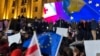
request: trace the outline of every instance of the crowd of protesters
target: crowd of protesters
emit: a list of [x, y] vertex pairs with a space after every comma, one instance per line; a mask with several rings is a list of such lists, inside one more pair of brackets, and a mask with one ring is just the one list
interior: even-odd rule
[[[51, 22], [51, 23], [46, 22], [42, 19], [36, 19], [38, 18], [32, 19], [28, 19], [22, 16], [21, 17], [17, 17], [19, 18], [15, 20], [13, 18], [11, 21], [9, 27], [9, 29], [13, 30], [11, 34], [6, 34], [5, 32], [5, 27], [3, 27], [4, 29], [0, 30], [0, 56], [25, 56], [25, 52], [27, 49], [28, 48], [23, 48], [22, 46], [25, 41], [29, 39], [33, 36], [33, 31], [36, 30], [37, 35], [42, 34], [40, 33], [51, 31], [49, 32], [53, 32], [57, 33], [56, 32], [57, 27], [66, 28], [68, 29], [68, 37], [64, 37], [61, 44], [59, 51], [59, 56], [85, 56], [85, 54], [84, 45], [75, 45], [73, 49], [72, 47], [71, 49], [70, 44], [76, 41], [91, 40], [93, 40], [100, 39], [100, 22], [93, 19], [89, 21], [82, 20], [79, 22], [69, 22], [65, 21], [62, 19], [60, 19], [54, 23]], [[17, 33], [19, 32], [21, 33], [21, 37], [22, 43], [20, 44], [13, 43], [11, 46], [8, 46], [8, 35], [12, 35], [16, 33]], [[48, 56], [44, 54], [43, 54], [43, 56]]]

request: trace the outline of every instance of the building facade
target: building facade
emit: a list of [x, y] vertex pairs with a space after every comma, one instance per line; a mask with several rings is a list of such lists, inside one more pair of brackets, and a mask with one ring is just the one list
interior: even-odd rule
[[34, 17], [41, 18], [42, 16], [42, 12], [43, 4], [46, 3], [58, 1], [59, 0], [1, 0], [0, 5], [3, 5], [1, 6], [0, 7], [0, 19], [8, 19], [15, 18], [15, 20], [18, 16], [22, 16], [23, 14], [24, 17], [31, 18], [36, 18]]

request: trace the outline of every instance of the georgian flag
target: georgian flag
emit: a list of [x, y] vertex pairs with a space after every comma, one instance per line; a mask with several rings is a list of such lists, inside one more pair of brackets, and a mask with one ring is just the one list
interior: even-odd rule
[[44, 3], [43, 13], [43, 17], [44, 19], [50, 17], [51, 17], [57, 14], [56, 12], [55, 3], [46, 3], [45, 5]]
[[58, 20], [58, 16], [59, 17], [57, 12], [56, 3], [54, 2], [52, 3], [48, 3], [44, 4], [43, 13], [43, 17], [44, 21], [48, 22], [49, 23], [53, 22], [54, 23]]
[[38, 42], [36, 34], [36, 32], [34, 32], [34, 36], [32, 38], [29, 46], [26, 52], [26, 55], [24, 56], [41, 56], [41, 54]]
[[57, 20], [61, 19], [68, 20], [69, 18], [68, 14], [64, 11], [63, 7], [62, 2], [51, 2], [53, 3], [48, 3], [44, 4], [43, 12], [43, 16], [44, 20], [45, 21], [49, 23], [53, 22], [54, 24]]

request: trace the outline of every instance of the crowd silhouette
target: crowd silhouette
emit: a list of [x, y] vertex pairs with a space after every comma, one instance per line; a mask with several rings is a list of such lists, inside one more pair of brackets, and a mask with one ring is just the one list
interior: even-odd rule
[[[25, 41], [31, 38], [32, 38], [33, 34], [34, 29], [35, 30], [37, 34], [38, 35], [43, 33], [44, 32], [52, 32], [56, 33], [56, 31], [57, 27], [66, 28], [68, 29], [68, 37], [63, 37], [63, 38], [59, 51], [59, 55], [57, 56], [85, 56], [84, 44], [83, 46], [83, 44], [75, 45], [74, 44], [74, 48], [73, 46], [71, 49], [70, 44], [76, 41], [92, 40], [100, 39], [100, 21], [96, 21], [95, 19], [87, 20], [89, 21], [84, 20], [80, 20], [80, 22], [74, 22], [76, 21], [69, 22], [65, 21], [62, 19], [60, 19], [54, 23], [52, 22], [49, 23], [45, 21], [41, 18], [40, 19], [36, 18], [32, 19], [29, 19], [23, 16], [19, 16], [18, 19], [4, 20], [0, 21], [0, 56], [25, 56], [25, 53], [27, 48], [23, 48], [22, 46]], [[21, 33], [21, 37], [22, 43], [20, 44], [14, 43], [10, 46], [8, 46], [8, 39], [7, 37], [14, 34], [18, 33], [19, 32]], [[12, 29], [12, 33], [6, 33], [7, 29], [8, 27], [11, 31]], [[6, 21], [6, 22], [10, 22], [9, 28], [7, 24], [8, 23], [3, 23]], [[43, 54], [43, 56], [48, 56], [44, 54]]]

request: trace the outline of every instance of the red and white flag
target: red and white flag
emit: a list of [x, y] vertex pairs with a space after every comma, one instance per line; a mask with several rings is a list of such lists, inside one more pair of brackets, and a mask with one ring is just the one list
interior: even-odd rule
[[49, 23], [53, 22], [53, 23], [57, 21], [59, 17], [56, 6], [56, 3], [54, 2], [50, 3], [45, 3], [44, 6], [43, 11], [43, 15], [42, 15], [44, 19], [44, 21], [48, 22]]
[[33, 36], [29, 46], [26, 52], [26, 55], [24, 56], [41, 56], [41, 54], [38, 42], [36, 34], [36, 32], [34, 32], [34, 36]]
[[43, 13], [43, 17], [44, 19], [50, 17], [57, 15], [55, 5], [55, 3], [46, 3], [45, 5], [44, 3]]

